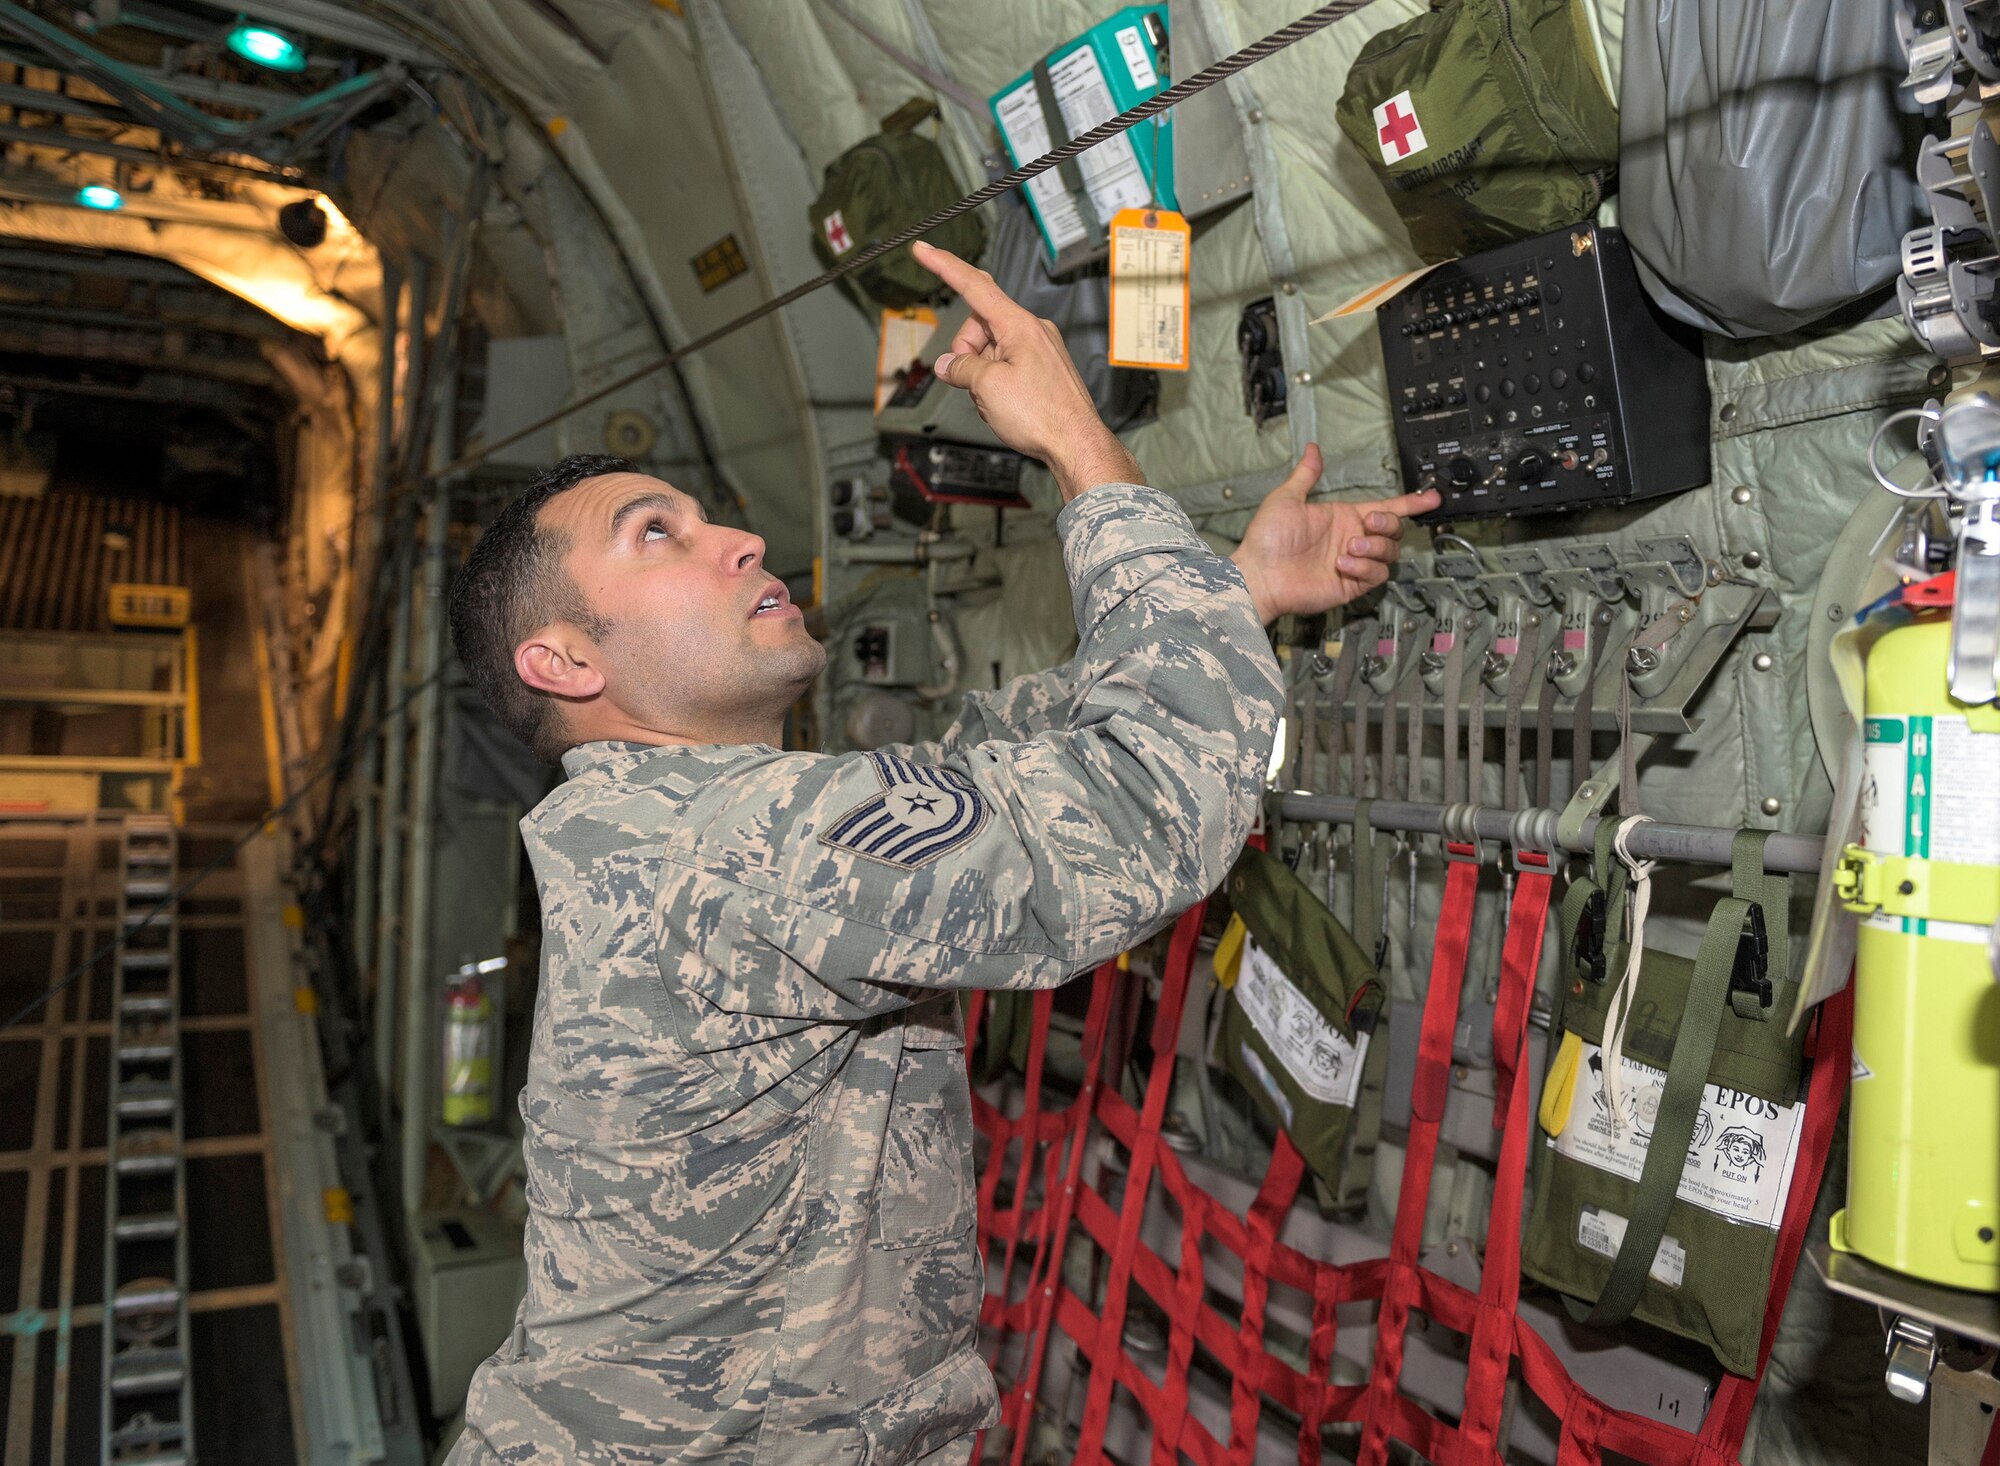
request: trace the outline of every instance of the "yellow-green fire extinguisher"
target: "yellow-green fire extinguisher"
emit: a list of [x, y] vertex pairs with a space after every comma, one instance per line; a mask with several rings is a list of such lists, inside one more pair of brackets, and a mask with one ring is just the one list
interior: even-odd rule
[[1865, 781], [1861, 797], [1862, 841], [1844, 850], [1835, 888], [1849, 910], [1862, 913], [1856, 956], [1850, 1165], [1846, 1208], [1832, 1219], [1832, 1245], [1899, 1272], [1957, 1288], [2000, 1293], [2000, 995], [1989, 947], [2000, 908], [2000, 706], [1956, 703], [1946, 690], [1950, 618], [1928, 615], [1882, 634], [1868, 652], [1865, 676]]

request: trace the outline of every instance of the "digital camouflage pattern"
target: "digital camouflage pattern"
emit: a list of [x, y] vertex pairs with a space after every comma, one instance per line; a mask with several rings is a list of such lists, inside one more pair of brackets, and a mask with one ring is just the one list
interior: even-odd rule
[[569, 779], [522, 823], [544, 905], [544, 963], [525, 1092], [528, 1291], [510, 1337], [474, 1376], [455, 1462], [964, 1462], [972, 1433], [997, 1422], [997, 1389], [974, 1348], [983, 1274], [975, 1245], [971, 1123], [958, 1000], [943, 989], [1052, 987], [1129, 947], [1217, 886], [1245, 837], [1268, 758], [1280, 694], [1276, 665], [1237, 568], [1205, 547], [1180, 509], [1159, 491], [1117, 484], [1079, 495], [1058, 518], [1081, 643], [1071, 667], [975, 696], [941, 742], [837, 757], [746, 746], [585, 745], [565, 757]]

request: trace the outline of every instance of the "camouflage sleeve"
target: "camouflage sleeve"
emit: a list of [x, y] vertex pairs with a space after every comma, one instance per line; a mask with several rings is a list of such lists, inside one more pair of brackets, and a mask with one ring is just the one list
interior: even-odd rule
[[966, 692], [960, 713], [938, 742], [944, 749], [963, 749], [986, 741], [1019, 741], [1065, 726], [1075, 694], [1076, 659], [1060, 667], [1021, 676], [996, 689]]
[[689, 822], [666, 841], [658, 899], [660, 930], [680, 980], [725, 1011], [819, 1021], [854, 1019], [906, 1004], [914, 989], [1051, 987], [1145, 938], [1218, 885], [1247, 833], [1271, 747], [1279, 695], [1277, 666], [1238, 569], [1202, 543], [1181, 509], [1157, 490], [1124, 485], [1096, 488], [1072, 501], [1059, 519], [1080, 637], [1074, 695], [1061, 724], [1025, 741], [985, 740], [924, 763], [895, 748], [839, 757], [773, 753], [698, 797]]

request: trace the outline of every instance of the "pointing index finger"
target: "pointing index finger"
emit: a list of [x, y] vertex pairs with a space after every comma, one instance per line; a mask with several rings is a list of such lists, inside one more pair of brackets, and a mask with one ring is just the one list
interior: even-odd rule
[[1406, 519], [1436, 509], [1441, 504], [1441, 497], [1436, 490], [1425, 490], [1377, 501], [1367, 507], [1372, 511], [1390, 514]]
[[966, 301], [969, 306], [992, 327], [1026, 316], [1025, 310], [1001, 289], [990, 275], [946, 250], [919, 240], [913, 246], [913, 255], [920, 264], [934, 273]]

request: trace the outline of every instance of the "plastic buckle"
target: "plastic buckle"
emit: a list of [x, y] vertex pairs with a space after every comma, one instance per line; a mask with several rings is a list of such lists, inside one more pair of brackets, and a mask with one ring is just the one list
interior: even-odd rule
[[1752, 903], [1736, 948], [1730, 983], [1732, 1007], [1738, 994], [1755, 995], [1760, 1009], [1770, 1009], [1774, 998], [1774, 986], [1768, 974], [1769, 945], [1763, 907]]
[[1607, 958], [1604, 943], [1608, 918], [1608, 901], [1602, 889], [1591, 892], [1578, 918], [1571, 945], [1575, 974], [1599, 986], [1605, 981], [1607, 973]]

